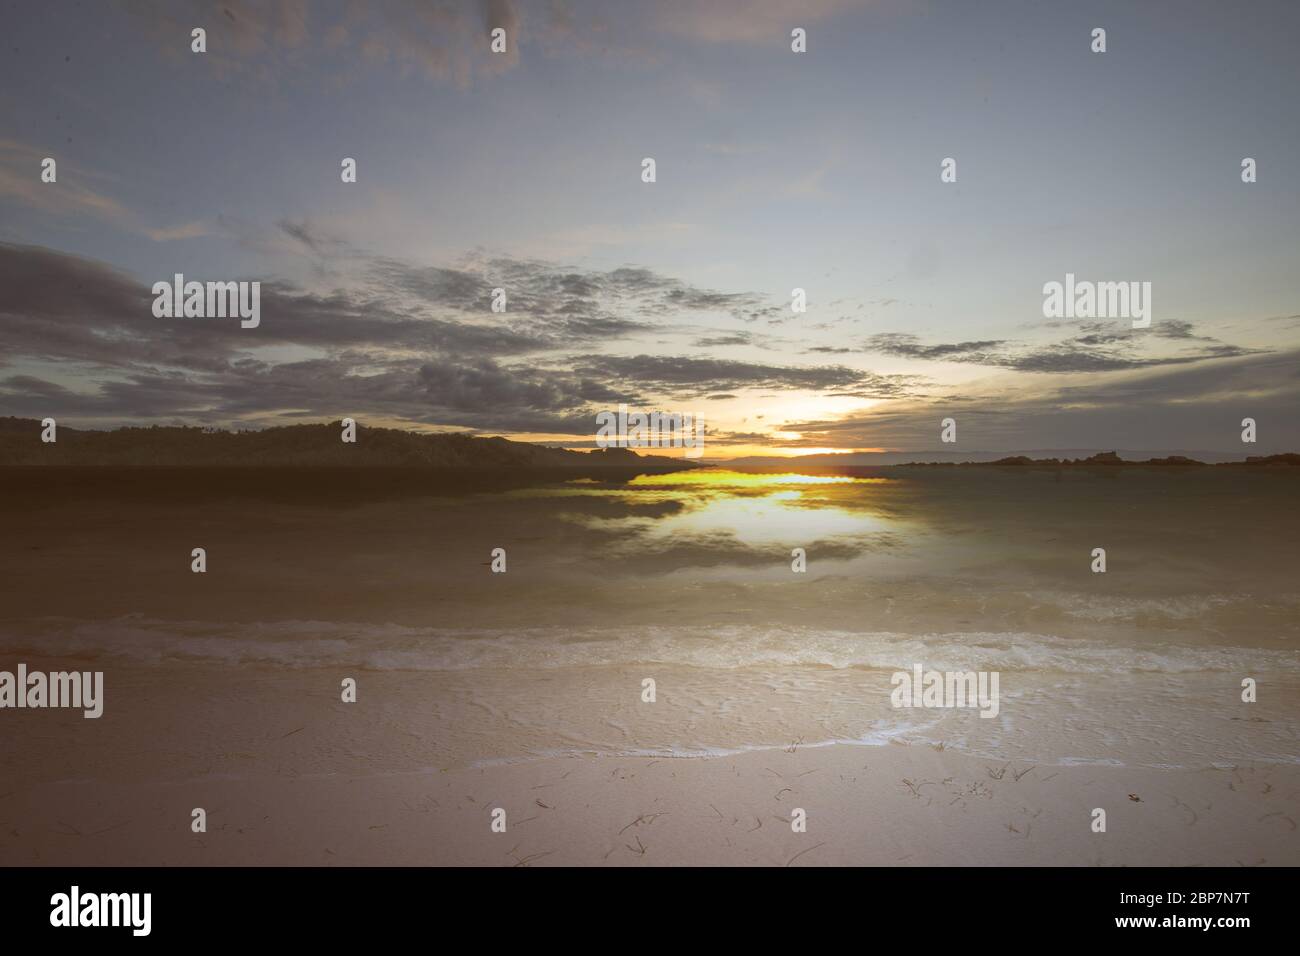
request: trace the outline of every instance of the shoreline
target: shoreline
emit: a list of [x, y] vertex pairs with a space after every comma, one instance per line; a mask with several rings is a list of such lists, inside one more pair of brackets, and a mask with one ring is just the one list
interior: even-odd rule
[[[8, 764], [16, 781], [51, 782], [84, 776], [180, 779], [241, 769], [270, 758], [297, 774], [400, 772], [470, 769], [573, 756], [607, 759], [704, 759], [840, 747], [867, 751], [892, 746], [935, 747], [975, 759], [1023, 762], [1041, 766], [1200, 771], [1242, 764], [1300, 766], [1293, 744], [1300, 688], [1296, 675], [1274, 674], [1260, 703], [1243, 704], [1230, 671], [1120, 674], [1004, 671], [1000, 715], [984, 720], [977, 707], [892, 707], [888, 669], [794, 665], [703, 667], [679, 664], [418, 670], [366, 667], [358, 661], [292, 666], [271, 663], [26, 653], [0, 650], [0, 668], [23, 663], [29, 672], [104, 672], [100, 717], [87, 719], [78, 708], [4, 707], [0, 714], [17, 732], [0, 739], [0, 771]], [[65, 745], [55, 754], [32, 745], [31, 736], [59, 735]], [[649, 704], [641, 698], [643, 675], [655, 677], [659, 701]], [[356, 702], [342, 701], [342, 681], [355, 680]]]

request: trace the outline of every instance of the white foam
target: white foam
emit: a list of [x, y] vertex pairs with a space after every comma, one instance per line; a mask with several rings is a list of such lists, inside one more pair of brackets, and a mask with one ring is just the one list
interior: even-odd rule
[[343, 662], [375, 670], [460, 671], [493, 668], [551, 669], [653, 665], [716, 669], [771, 667], [858, 668], [893, 671], [921, 662], [929, 669], [1050, 672], [1092, 674], [1239, 672], [1245, 667], [1300, 674], [1300, 656], [1288, 650], [1162, 643], [1136, 647], [1034, 633], [969, 631], [922, 634], [753, 625], [650, 625], [498, 630], [438, 628], [296, 620], [254, 623], [155, 620], [133, 615], [106, 622], [50, 620], [39, 638], [0, 632], [0, 649], [40, 654], [91, 657], [107, 656], [146, 661], [206, 661], [302, 667], [327, 666]]

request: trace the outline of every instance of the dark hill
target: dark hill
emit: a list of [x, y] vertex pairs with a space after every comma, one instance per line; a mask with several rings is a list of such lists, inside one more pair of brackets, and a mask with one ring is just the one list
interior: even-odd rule
[[624, 469], [677, 470], [694, 466], [691, 462], [664, 456], [640, 455], [628, 449], [606, 449], [584, 453], [507, 440], [448, 433], [430, 434], [358, 425], [356, 443], [341, 442], [341, 423], [292, 425], [255, 431], [233, 432], [181, 426], [126, 427], [107, 431], [84, 430], [58, 425], [56, 443], [41, 442], [42, 426], [36, 419], [0, 418], [0, 466], [231, 467], [332, 467], [534, 469], [610, 467]]
[[[946, 467], [969, 468], [1008, 467], [1177, 467], [1210, 467], [1207, 463], [1185, 456], [1177, 455], [1141, 460], [1123, 459], [1114, 451], [1098, 453], [1086, 458], [1047, 458], [1037, 459], [1026, 456], [1012, 456], [989, 461], [943, 462], [916, 462], [908, 463], [901, 467]], [[1267, 465], [1300, 465], [1300, 454], [1284, 453], [1265, 456], [1250, 456], [1245, 461], [1220, 462], [1212, 467], [1233, 467]]]

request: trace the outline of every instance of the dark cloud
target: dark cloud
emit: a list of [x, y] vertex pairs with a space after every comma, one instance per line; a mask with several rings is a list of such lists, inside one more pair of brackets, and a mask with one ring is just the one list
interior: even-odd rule
[[[313, 292], [279, 280], [263, 280], [260, 328], [242, 330], [237, 319], [155, 319], [151, 283], [171, 276], [135, 278], [101, 263], [37, 247], [0, 243], [0, 405], [6, 414], [91, 421], [186, 421], [219, 424], [357, 415], [492, 431], [590, 432], [596, 412], [622, 403], [676, 406], [758, 393], [809, 392], [830, 396], [896, 401], [868, 419], [790, 425], [810, 445], [885, 445], [879, 433], [928, 435], [936, 407], [961, 410], [969, 421], [1014, 425], [1016, 414], [1046, 418], [1057, 408], [1112, 408], [1119, 395], [1129, 410], [1097, 411], [1098, 420], [1121, 420], [1135, 408], [1188, 409], [1223, 394], [1249, 396], [1262, 415], [1275, 407], [1273, 394], [1295, 394], [1296, 372], [1284, 364], [1242, 364], [1257, 353], [1204, 336], [1181, 320], [1138, 331], [1103, 323], [1081, 323], [1061, 342], [1032, 346], [997, 339], [928, 344], [909, 334], [878, 334], [865, 341], [865, 350], [916, 360], [949, 361], [1034, 373], [1151, 371], [1150, 376], [1108, 376], [1106, 389], [1091, 383], [1040, 397], [993, 403], [979, 396], [935, 395], [933, 383], [921, 376], [877, 373], [838, 364], [792, 365], [731, 360], [704, 355], [629, 354], [629, 339], [668, 331], [698, 333], [701, 314], [733, 320], [767, 308], [756, 294], [704, 290], [647, 269], [580, 270], [532, 260], [478, 257], [455, 267], [416, 266], [390, 259], [361, 260], [359, 277], [347, 288]], [[755, 344], [755, 335], [744, 331], [698, 335], [695, 348]], [[279, 228], [308, 247], [325, 248], [330, 241], [306, 224], [284, 221]], [[508, 311], [491, 312], [492, 288], [507, 289]], [[839, 347], [816, 346], [809, 353], [839, 354]], [[1151, 354], [1162, 343], [1174, 353]]]
[[340, 240], [323, 234], [307, 221], [296, 223], [289, 220], [281, 220], [276, 225], [282, 232], [302, 245], [309, 251], [318, 255], [325, 255], [333, 253], [342, 248], [343, 244]]
[[526, 315], [532, 328], [543, 330], [564, 330], [578, 335], [611, 336], [662, 328], [663, 320], [687, 318], [695, 314], [722, 314], [746, 320], [766, 313], [763, 297], [750, 293], [724, 293], [694, 287], [646, 269], [622, 268], [606, 271], [577, 272], [536, 260], [489, 258], [464, 268], [417, 267], [392, 259], [374, 259], [368, 274], [372, 288], [404, 292], [423, 303], [468, 312], [489, 313], [493, 287], [506, 290], [509, 315]]
[[[317, 294], [272, 279], [261, 282], [261, 327], [249, 331], [223, 320], [161, 319], [152, 316], [152, 282], [172, 280], [170, 275], [138, 279], [96, 262], [38, 247], [0, 244], [0, 314], [5, 317], [4, 355], [74, 361], [109, 367], [149, 363], [199, 371], [218, 371], [250, 347], [291, 344], [314, 349], [398, 350], [499, 357], [562, 349], [662, 329], [664, 318], [686, 317], [710, 303], [727, 312], [734, 301], [757, 298], [704, 292], [644, 270], [580, 273], [537, 262], [496, 259], [471, 269], [420, 267], [385, 259], [372, 260], [357, 287]], [[284, 222], [280, 228], [315, 249], [330, 241], [314, 234], [304, 225]], [[492, 288], [505, 287], [509, 306], [503, 315], [491, 312]], [[187, 275], [200, 281], [219, 277]]]
[[[787, 422], [783, 429], [800, 433], [802, 446], [875, 447], [953, 450], [939, 443], [940, 420], [950, 415], [958, 421], [958, 451], [1068, 448], [1213, 450], [1263, 454], [1300, 448], [1300, 422], [1293, 412], [1300, 404], [1300, 351], [1237, 356], [1226, 360], [1092, 380], [1032, 393], [1009, 386], [997, 392], [947, 396], [925, 404], [902, 402], [838, 420]], [[1243, 417], [1254, 417], [1260, 426], [1259, 444], [1250, 447], [1239, 442]]]
[[[315, 293], [278, 280], [262, 280], [261, 325], [242, 330], [237, 319], [163, 319], [153, 317], [151, 283], [171, 276], [135, 278], [97, 262], [37, 247], [0, 244], [0, 364], [10, 368], [0, 387], [5, 413], [105, 421], [152, 420], [227, 423], [249, 418], [320, 417], [364, 413], [415, 422], [497, 430], [589, 432], [596, 411], [623, 402], [690, 400], [744, 389], [801, 390], [879, 397], [907, 394], [910, 378], [877, 376], [840, 366], [801, 368], [672, 356], [616, 357], [595, 352], [630, 335], [664, 328], [710, 311], [734, 318], [738, 309], [758, 308], [759, 296], [702, 290], [642, 268], [584, 272], [535, 261], [494, 258], [460, 268], [418, 267], [388, 259], [369, 260], [352, 288]], [[280, 229], [314, 250], [331, 242], [304, 223], [281, 222]], [[508, 312], [491, 312], [491, 289], [498, 284], [508, 291]], [[39, 374], [51, 363], [60, 370], [57, 383]], [[747, 343], [747, 332], [716, 339]], [[556, 358], [580, 346], [580, 354]]]
[[998, 348], [1006, 343], [1002, 340], [964, 342], [951, 344], [921, 345], [916, 336], [903, 333], [881, 333], [867, 339], [867, 350], [893, 355], [911, 358], [949, 360], [958, 360], [984, 354], [990, 349]]
[[644, 390], [694, 397], [743, 389], [782, 390], [809, 390], [835, 394], [882, 398], [908, 394], [918, 379], [910, 376], [885, 376], [841, 366], [788, 367], [718, 359], [669, 356], [639, 355], [576, 357], [572, 360], [579, 371], [598, 377], [626, 382]]
[[1165, 320], [1154, 324], [1151, 328], [1153, 334], [1162, 338], [1179, 339], [1205, 339], [1202, 337], [1193, 335], [1193, 323], [1181, 320]]
[[696, 339], [693, 343], [694, 347], [705, 348], [722, 347], [736, 345], [747, 345], [752, 343], [753, 337], [747, 333], [741, 332], [715, 336], [707, 336]]
[[[261, 325], [255, 330], [241, 330], [237, 320], [154, 318], [152, 282], [172, 280], [170, 275], [139, 280], [92, 261], [37, 247], [0, 244], [0, 314], [4, 321], [5, 355], [78, 362], [97, 367], [132, 369], [144, 364], [208, 373], [220, 372], [255, 347], [275, 345], [331, 350], [348, 349], [446, 351], [461, 354], [520, 355], [586, 341], [593, 333], [579, 328], [552, 327], [544, 334], [523, 325], [477, 325], [434, 314], [428, 304], [402, 300], [376, 290], [342, 291], [315, 295], [276, 281], [263, 281], [261, 289]], [[205, 280], [219, 277], [188, 275], [187, 279]]]
[[[1040, 346], [1026, 346], [1004, 340], [969, 341], [947, 344], [923, 345], [916, 336], [904, 333], [882, 333], [870, 337], [865, 344], [866, 351], [908, 358], [980, 365], [1033, 373], [1091, 373], [1124, 371], [1186, 364], [1255, 354], [1259, 351], [1225, 344], [1209, 337], [1194, 335], [1192, 323], [1179, 320], [1165, 320], [1145, 329], [1135, 329], [1111, 323], [1082, 323], [1078, 335], [1063, 341]], [[1137, 349], [1153, 337], [1199, 344], [1178, 354], [1137, 354]]]

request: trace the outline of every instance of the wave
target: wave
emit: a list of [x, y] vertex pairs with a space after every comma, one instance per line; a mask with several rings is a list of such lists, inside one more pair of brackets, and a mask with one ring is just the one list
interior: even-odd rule
[[1104, 623], [1135, 622], [1146, 619], [1167, 619], [1171, 621], [1193, 621], [1217, 611], [1247, 609], [1253, 611], [1272, 610], [1293, 615], [1300, 607], [1300, 598], [1294, 595], [1271, 595], [1266, 599], [1250, 594], [1219, 594], [1181, 595], [1165, 598], [1143, 598], [1108, 595], [1102, 600], [1094, 596], [1054, 591], [1037, 591], [1026, 595], [1026, 599], [1057, 609], [1069, 617]]
[[461, 629], [299, 620], [248, 623], [160, 620], [131, 615], [104, 622], [47, 619], [40, 635], [0, 632], [0, 647], [9, 652], [85, 658], [108, 657], [151, 662], [180, 661], [267, 664], [294, 667], [347, 665], [376, 670], [455, 671], [522, 668], [535, 669], [652, 665], [723, 669], [796, 666], [841, 669], [902, 670], [919, 663], [934, 670], [1036, 671], [1082, 674], [1242, 672], [1243, 667], [1300, 673], [1300, 657], [1295, 651], [1164, 642], [1138, 647], [1027, 632], [969, 631], [917, 634], [882, 631], [860, 632], [791, 626], [649, 624], [509, 629]]

